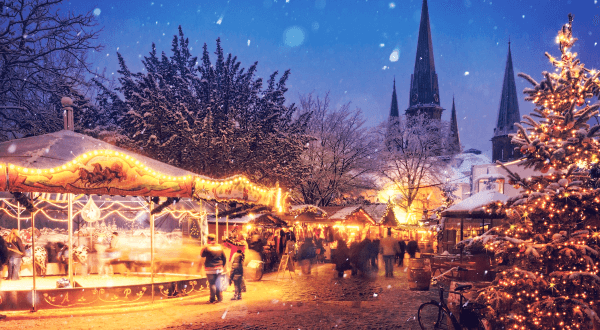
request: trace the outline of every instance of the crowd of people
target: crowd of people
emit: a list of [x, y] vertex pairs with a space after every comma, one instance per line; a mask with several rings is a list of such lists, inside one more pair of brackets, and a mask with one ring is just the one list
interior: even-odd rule
[[415, 258], [420, 249], [417, 241], [394, 238], [391, 227], [387, 229], [387, 235], [382, 239], [376, 238], [372, 239], [365, 233], [353, 235], [334, 230], [330, 227], [299, 230], [295, 227], [261, 232], [254, 230], [248, 234], [247, 243], [248, 248], [257, 251], [262, 257], [266, 271], [276, 270], [282, 255], [289, 254], [288, 269], [294, 272], [297, 262], [304, 274], [310, 274], [312, 265], [325, 260], [326, 246], [333, 242], [336, 248], [331, 249], [330, 259], [335, 265], [340, 277], [346, 270], [352, 270], [352, 275], [366, 274], [379, 269], [378, 260], [379, 255], [383, 255], [387, 277], [393, 277], [393, 265], [402, 266], [406, 254], [411, 258]]

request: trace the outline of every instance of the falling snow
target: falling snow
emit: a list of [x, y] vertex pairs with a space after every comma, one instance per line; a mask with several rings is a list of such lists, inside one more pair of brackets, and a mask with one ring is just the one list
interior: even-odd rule
[[399, 49], [395, 48], [390, 55], [389, 60], [392, 62], [397, 62], [399, 58]]
[[305, 37], [305, 33], [304, 31], [301, 27], [297, 26], [292, 26], [284, 31], [283, 37], [284, 39], [284, 44], [290, 47], [296, 47], [302, 45], [304, 41]]

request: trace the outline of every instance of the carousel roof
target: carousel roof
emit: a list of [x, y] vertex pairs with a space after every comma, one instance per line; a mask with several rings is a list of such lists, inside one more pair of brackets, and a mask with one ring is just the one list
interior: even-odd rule
[[280, 187], [268, 188], [256, 185], [240, 175], [222, 179], [212, 179], [120, 148], [100, 140], [68, 130], [62, 130], [57, 132], [0, 143], [0, 191], [48, 193], [61, 193], [136, 196], [172, 197], [177, 198], [192, 197], [196, 199], [222, 201], [233, 201], [244, 204], [255, 204], [282, 207]]
[[0, 161], [27, 168], [39, 169], [50, 168], [61, 166], [70, 161], [83, 154], [99, 150], [110, 150], [135, 155], [136, 160], [148, 167], [170, 176], [178, 176], [197, 175], [193, 173], [129, 151], [115, 146], [100, 140], [78, 133], [68, 130], [62, 130], [57, 132], [25, 138], [12, 140], [6, 142], [0, 143]]

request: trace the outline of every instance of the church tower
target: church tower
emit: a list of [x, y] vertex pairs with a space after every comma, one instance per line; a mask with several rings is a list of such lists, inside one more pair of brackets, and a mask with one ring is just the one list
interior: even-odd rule
[[452, 105], [451, 116], [449, 135], [447, 139], [447, 144], [446, 149], [449, 155], [455, 155], [461, 152], [461, 147], [458, 128], [454, 97], [453, 96], [453, 101]]
[[513, 125], [521, 120], [519, 109], [513, 67], [510, 44], [509, 40], [508, 49], [508, 54], [507, 58], [502, 91], [497, 123], [492, 140], [492, 161], [495, 162], [497, 160], [504, 162], [514, 160], [520, 157], [520, 153], [514, 150], [515, 146], [511, 144], [511, 138], [508, 134], [517, 133], [517, 128]]
[[441, 120], [441, 115], [444, 110], [440, 105], [438, 79], [435, 70], [434, 58], [429, 20], [427, 0], [423, 0], [422, 9], [417, 48], [414, 72], [411, 76], [409, 106], [405, 113], [409, 116], [423, 112], [428, 118]]

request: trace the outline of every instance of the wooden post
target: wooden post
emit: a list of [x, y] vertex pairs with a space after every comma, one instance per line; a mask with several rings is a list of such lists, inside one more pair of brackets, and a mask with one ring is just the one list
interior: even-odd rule
[[218, 203], [215, 203], [215, 232], [216, 242], [219, 243], [219, 236], [218, 219]]
[[[72, 225], [73, 219], [73, 194], [68, 192], [68, 240], [69, 248], [68, 275], [69, 282], [72, 287], [74, 287], [73, 271], [73, 223]], [[33, 217], [32, 222], [33, 224]]]
[[[463, 239], [464, 220], [464, 217], [461, 217], [460, 220], [460, 241], [464, 240]], [[462, 264], [463, 254], [463, 249], [461, 246], [460, 253], [460, 261]]]
[[150, 228], [151, 234], [150, 238], [151, 242], [151, 282], [152, 302], [154, 302], [154, 248], [154, 232], [155, 226], [154, 221], [155, 217], [153, 213], [152, 212], [154, 208], [154, 204], [151, 199], [150, 202], [149, 208], [150, 212]]
[[31, 235], [32, 243], [32, 269], [33, 279], [32, 300], [32, 307], [31, 311], [34, 312], [36, 311], [36, 287], [35, 254], [35, 211], [31, 216], [31, 225], [32, 237]]

